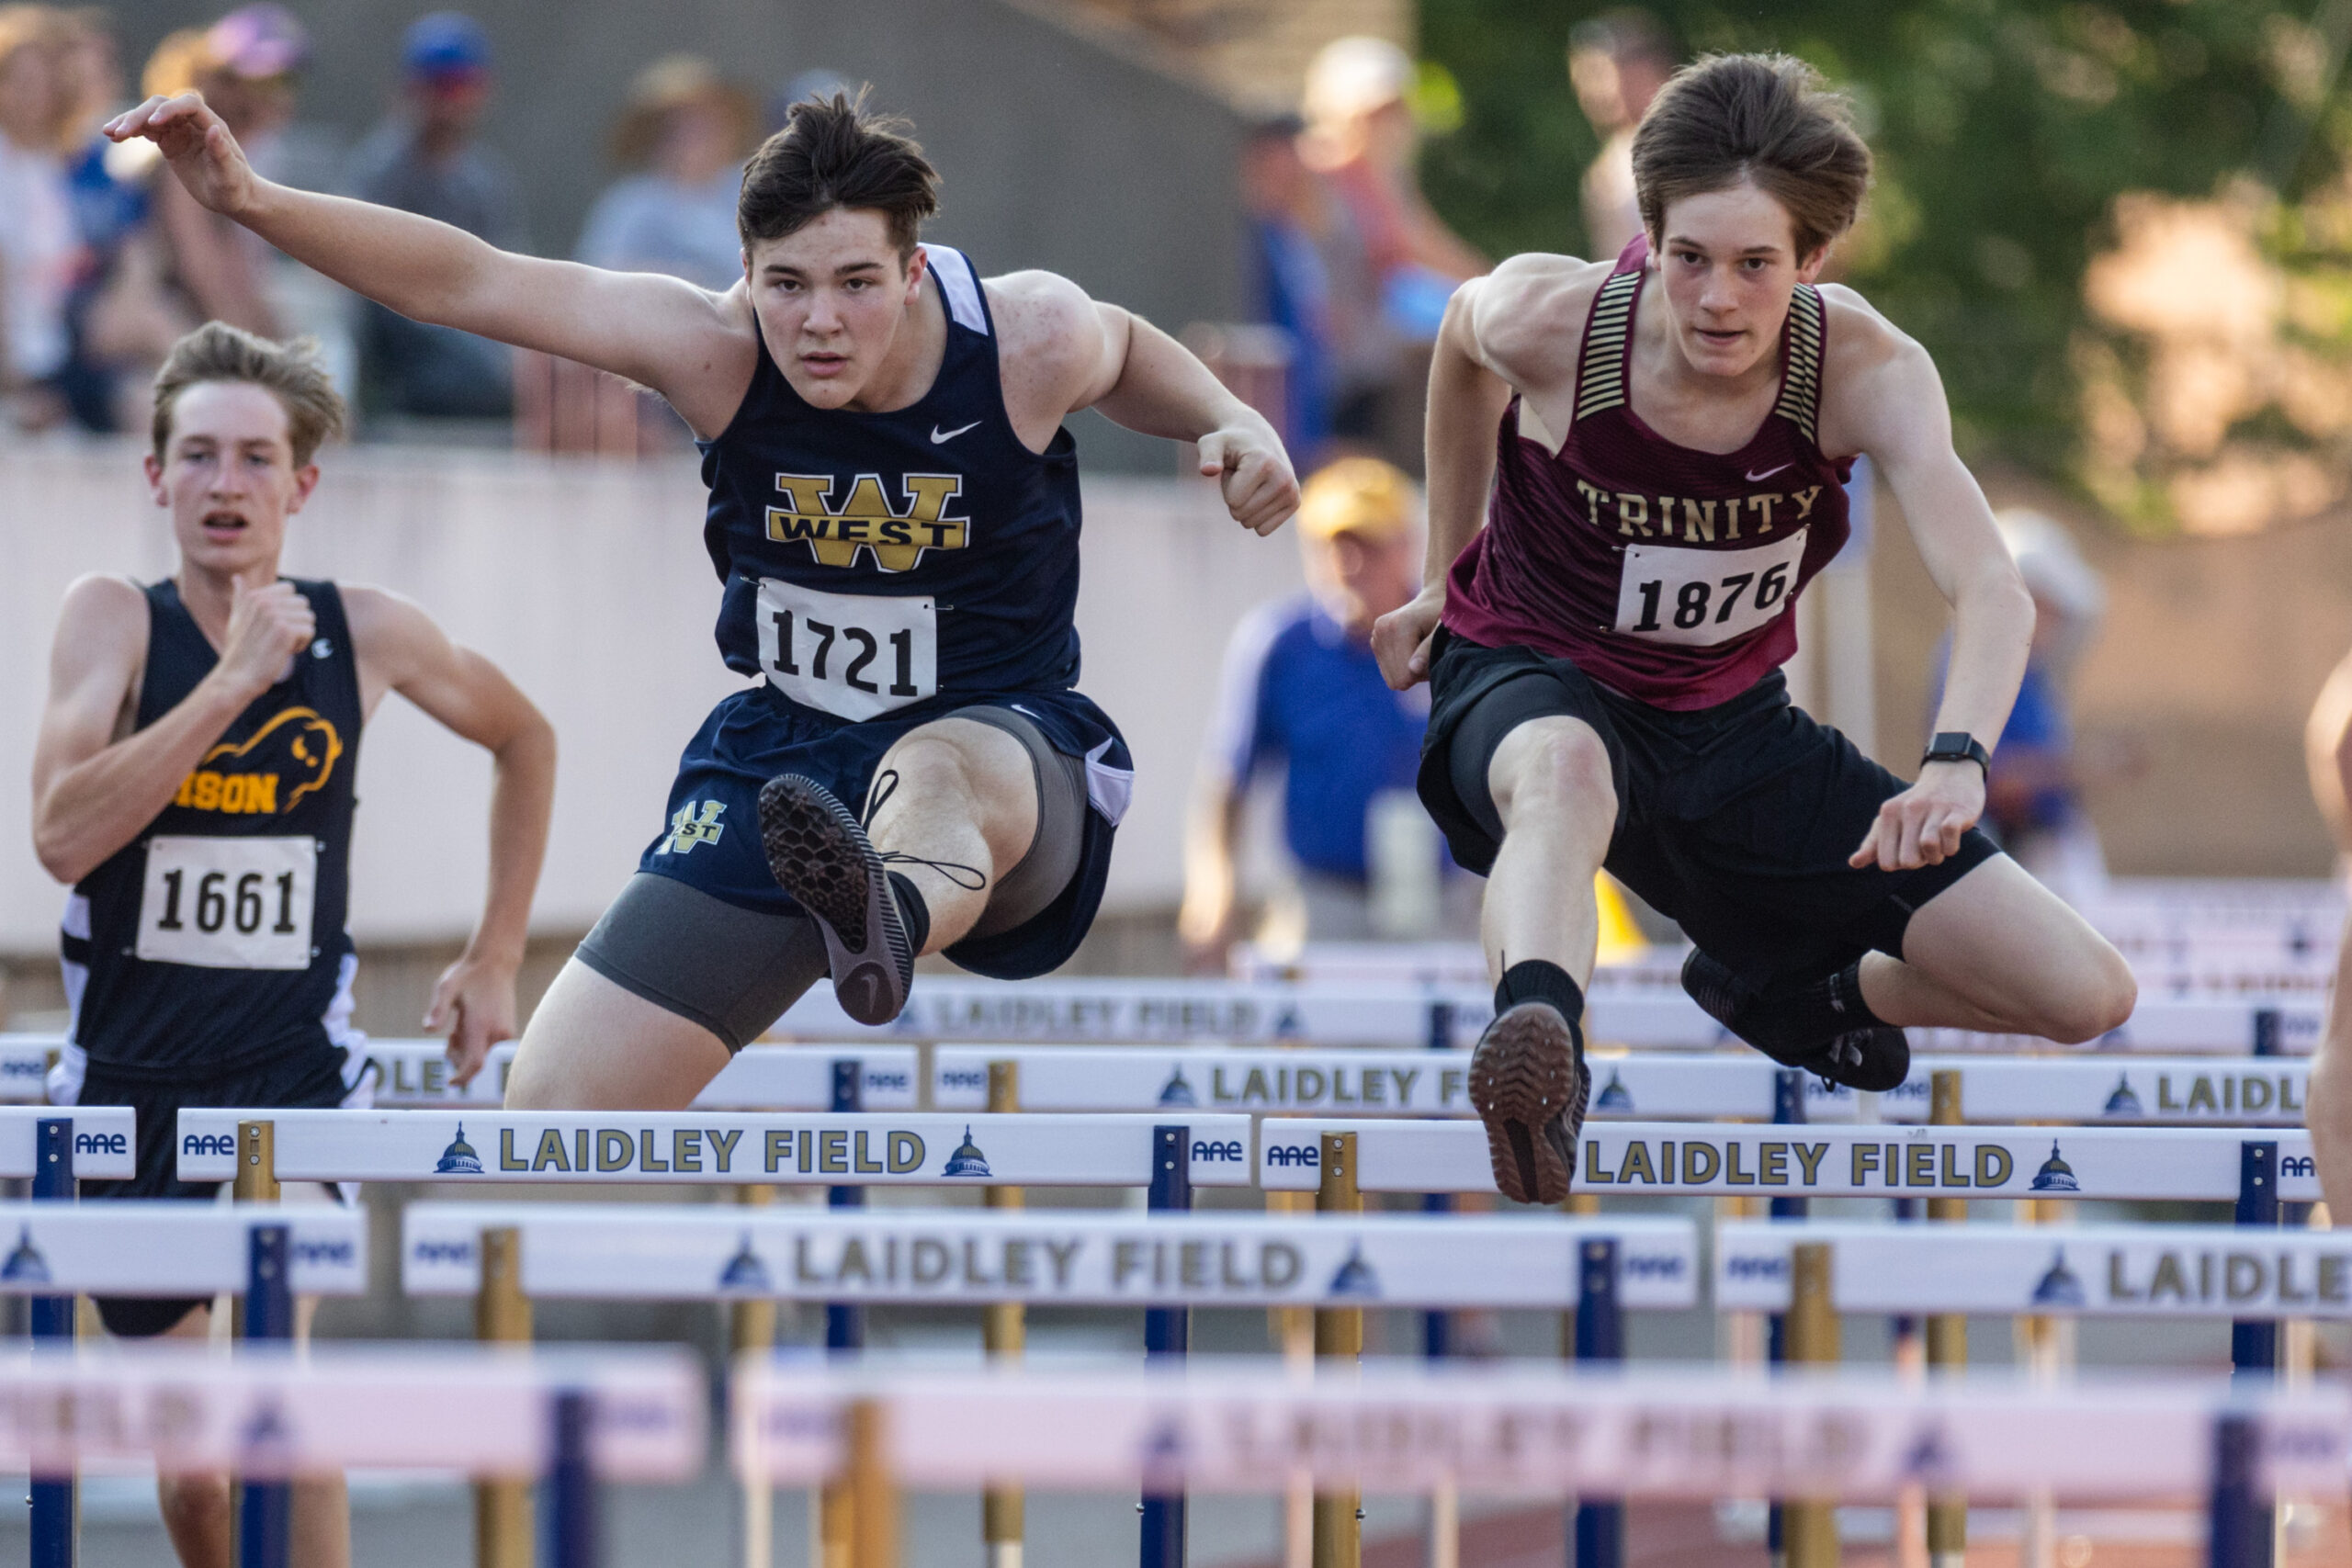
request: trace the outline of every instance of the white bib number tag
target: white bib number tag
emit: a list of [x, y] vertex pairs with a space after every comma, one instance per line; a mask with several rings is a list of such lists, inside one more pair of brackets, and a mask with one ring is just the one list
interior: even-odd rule
[[311, 964], [318, 842], [310, 837], [232, 838], [160, 835], [149, 840], [135, 953], [142, 960], [216, 968], [300, 970]]
[[1807, 534], [1802, 527], [1780, 541], [1739, 550], [1706, 550], [1644, 545], [1628, 546], [1623, 554], [1615, 631], [1670, 645], [1712, 646], [1744, 635], [1776, 618], [1788, 605]]
[[937, 626], [934, 602], [931, 597], [830, 594], [780, 580], [762, 579], [757, 602], [760, 661], [768, 681], [793, 701], [854, 721], [871, 718], [933, 695], [937, 689]]

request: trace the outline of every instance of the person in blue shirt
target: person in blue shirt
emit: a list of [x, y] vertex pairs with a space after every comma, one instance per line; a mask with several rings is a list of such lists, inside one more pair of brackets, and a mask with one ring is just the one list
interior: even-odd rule
[[[1361, 940], [1374, 934], [1371, 912], [1375, 813], [1383, 796], [1409, 803], [1428, 708], [1425, 691], [1392, 692], [1381, 676], [1368, 640], [1374, 620], [1409, 601], [1416, 589], [1422, 542], [1421, 502], [1417, 486], [1399, 469], [1375, 458], [1349, 457], [1318, 470], [1302, 488], [1297, 526], [1308, 588], [1301, 593], [1261, 606], [1239, 624], [1230, 643], [1195, 788], [1186, 846], [1186, 884], [1179, 931], [1194, 964], [1215, 966], [1236, 931], [1238, 840], [1252, 777], [1267, 768], [1287, 764], [1281, 820], [1293, 876], [1273, 900], [1274, 922], [1292, 940]], [[1432, 830], [1426, 852], [1433, 868], [1442, 853]]]

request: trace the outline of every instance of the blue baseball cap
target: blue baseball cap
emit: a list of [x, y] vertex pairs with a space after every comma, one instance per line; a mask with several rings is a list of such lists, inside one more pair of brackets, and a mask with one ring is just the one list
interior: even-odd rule
[[424, 15], [411, 25], [404, 38], [403, 68], [412, 76], [435, 80], [486, 73], [492, 63], [490, 39], [479, 22], [468, 15], [451, 10]]

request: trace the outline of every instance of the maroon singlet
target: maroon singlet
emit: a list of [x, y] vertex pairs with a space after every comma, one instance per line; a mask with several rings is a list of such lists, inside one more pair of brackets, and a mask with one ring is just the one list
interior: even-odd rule
[[1521, 400], [1514, 397], [1499, 425], [1497, 476], [1488, 521], [1451, 569], [1444, 625], [1483, 647], [1523, 646], [1570, 660], [1593, 681], [1660, 709], [1691, 711], [1730, 700], [1792, 655], [1798, 646], [1792, 607], [1804, 585], [1838, 553], [1849, 532], [1844, 483], [1852, 461], [1827, 457], [1815, 443], [1826, 322], [1818, 291], [1797, 285], [1781, 342], [1782, 378], [1779, 400], [1749, 443], [1729, 455], [1700, 452], [1663, 439], [1641, 420], [1629, 401], [1634, 315], [1645, 282], [1647, 242], [1636, 237], [1596, 295], [1583, 337], [1572, 426], [1557, 455], [1520, 432]]

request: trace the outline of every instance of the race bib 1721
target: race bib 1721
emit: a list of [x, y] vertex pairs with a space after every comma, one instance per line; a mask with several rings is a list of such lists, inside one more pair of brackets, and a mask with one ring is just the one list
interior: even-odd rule
[[871, 718], [933, 695], [937, 689], [937, 616], [932, 597], [835, 594], [814, 591], [782, 580], [762, 579], [757, 602], [760, 661], [768, 681], [791, 700], [854, 721]]
[[318, 844], [311, 837], [157, 836], [149, 840], [135, 953], [142, 960], [215, 968], [300, 970], [311, 964]]
[[1730, 640], [1761, 626], [1781, 613], [1790, 602], [1806, 540], [1806, 530], [1801, 528], [1779, 541], [1745, 549], [1706, 550], [1648, 545], [1630, 545], [1623, 553], [1615, 631], [1670, 645], [1709, 646]]

